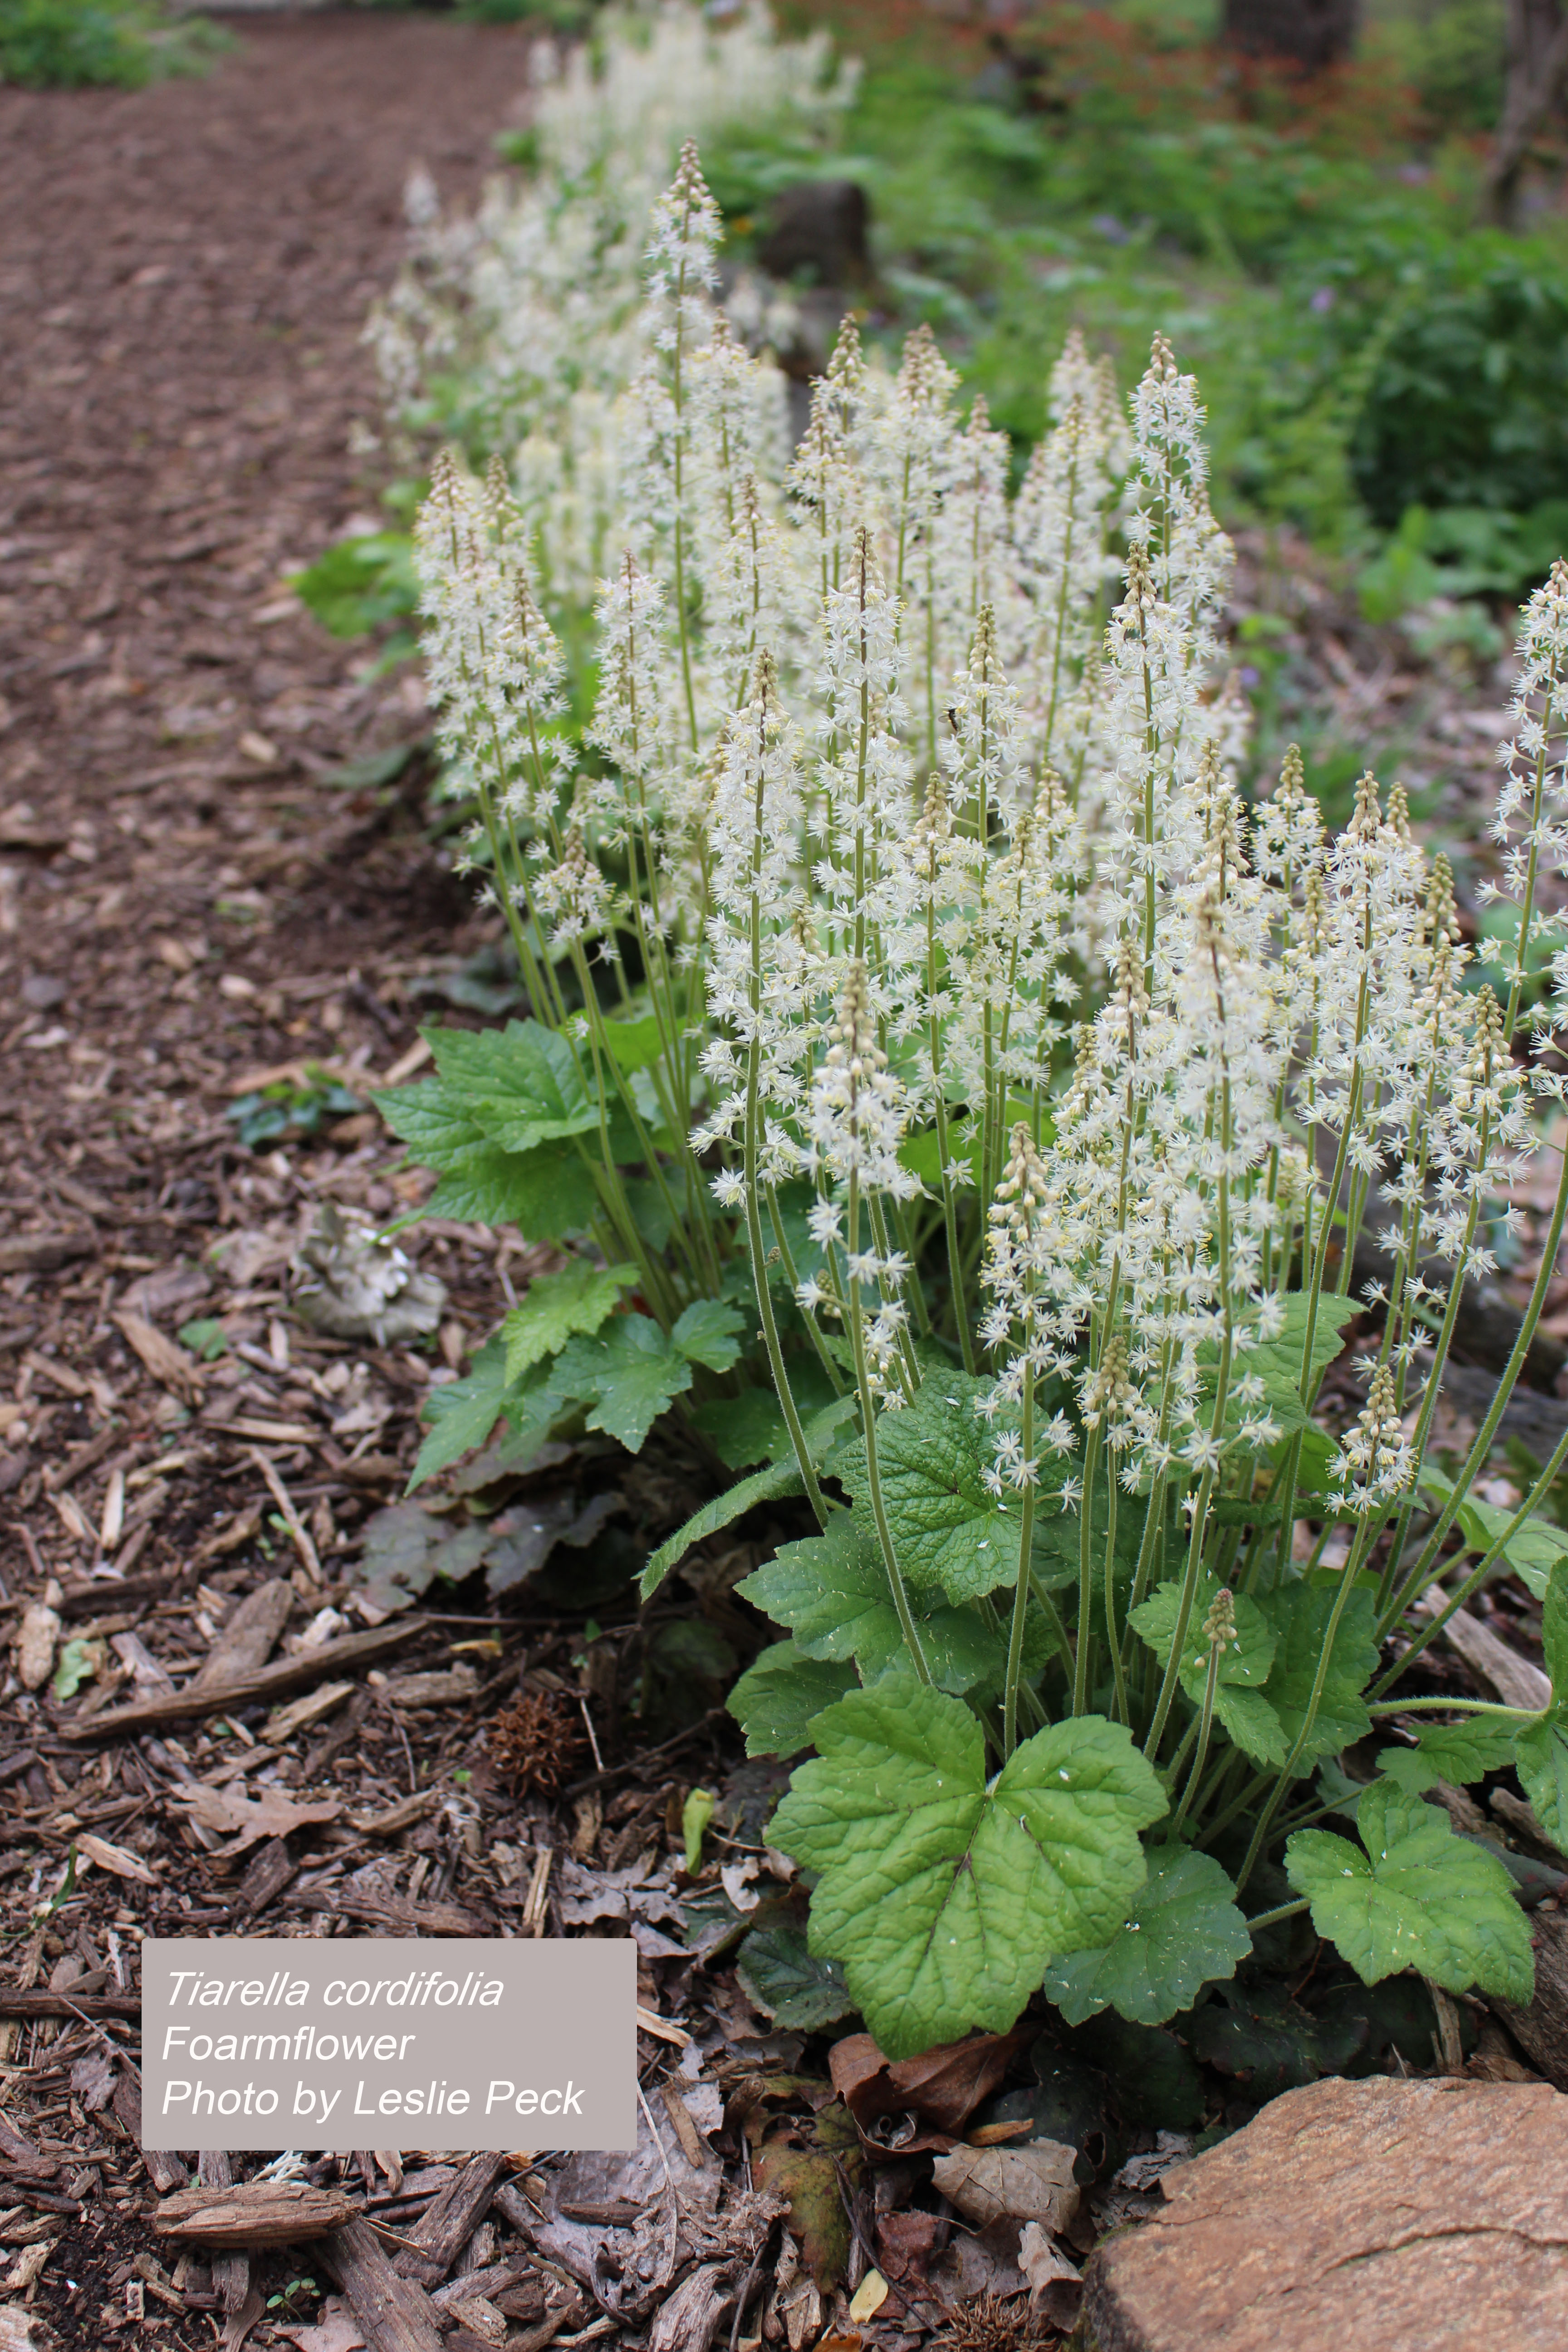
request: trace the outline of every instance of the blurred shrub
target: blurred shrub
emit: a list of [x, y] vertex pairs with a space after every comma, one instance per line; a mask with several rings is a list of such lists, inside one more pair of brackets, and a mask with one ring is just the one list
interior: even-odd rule
[[167, 23], [155, 7], [129, 0], [0, 0], [0, 81], [35, 89], [115, 85], [136, 88], [167, 74], [200, 71], [210, 56], [232, 44], [219, 28], [197, 17]]
[[1381, 354], [1353, 434], [1351, 457], [1356, 485], [1375, 521], [1390, 528], [1410, 504], [1529, 510], [1543, 499], [1568, 497], [1568, 275], [1561, 262], [1497, 236], [1474, 235], [1424, 257], [1403, 288], [1384, 292], [1373, 269], [1356, 290], [1363, 306], [1399, 300], [1403, 316]]
[[1378, 48], [1389, 58], [1418, 99], [1426, 128], [1437, 134], [1486, 132], [1497, 123], [1501, 110], [1506, 59], [1506, 18], [1504, 0], [1431, 0], [1377, 27]]

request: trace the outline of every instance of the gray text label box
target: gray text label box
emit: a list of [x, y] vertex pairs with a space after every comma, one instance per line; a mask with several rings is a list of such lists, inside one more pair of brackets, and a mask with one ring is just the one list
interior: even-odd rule
[[365, 2147], [629, 2150], [636, 2146], [636, 1946], [631, 1940], [368, 1939], [150, 1939], [142, 1946], [143, 2146], [155, 2149], [344, 2151]]

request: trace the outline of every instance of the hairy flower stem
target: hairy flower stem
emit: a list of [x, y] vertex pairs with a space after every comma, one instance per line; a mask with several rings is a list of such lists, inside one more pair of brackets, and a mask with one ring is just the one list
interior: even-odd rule
[[1299, 1898], [1246, 1920], [1248, 1932], [1254, 1937], [1262, 1930], [1308, 1911], [1310, 1906], [1309, 1898]]
[[[919, 1678], [929, 1685], [931, 1677], [898, 1560], [887, 1516], [880, 1481], [876, 1433], [876, 1398], [869, 1380], [859, 1282], [851, 1276], [848, 1282], [851, 1331], [868, 1469], [868, 1486], [875, 1525], [892, 1597], [910, 1661]], [[859, 1249], [859, 1190], [858, 1171], [850, 1174], [847, 1208], [848, 1250], [852, 1257]]]
[[[776, 1248], [793, 1294], [799, 1291], [800, 1279], [788, 1240], [775, 1187], [765, 1186]], [[837, 1396], [846, 1393], [845, 1383], [836, 1360], [827, 1348], [815, 1312], [805, 1313], [804, 1318], [816, 1354]]]
[[[1020, 1516], [1019, 1555], [1007, 1655], [1004, 1711], [1004, 1761], [1012, 1755], [1016, 1741], [1018, 1693], [1029, 1589], [1035, 1506], [1035, 1483], [1032, 1475], [1024, 1486]], [[1022, 1454], [1026, 1465], [1032, 1458], [1035, 1435], [1035, 1374], [1032, 1354], [1025, 1354], [1021, 1417]]]
[[[1383, 1613], [1376, 1631], [1381, 1641], [1426, 1586], [1461, 1505], [1489, 1456], [1498, 1427], [1528, 1355], [1554, 1272], [1568, 1206], [1568, 1155], [1565, 1151], [1552, 1218], [1538, 1272], [1521, 1325], [1490, 1405], [1438, 1517], [1404, 1585]], [[1423, 1451], [1453, 1324], [1457, 1317], [1460, 1283], [1458, 1272], [1450, 1288], [1449, 1305], [1415, 1443], [1418, 1460]], [[1467, 1246], [1479, 1212], [1479, 1193], [1472, 1204]], [[1396, 1670], [1401, 1672], [1412, 1653], [1406, 1653]]]
[[[1511, 1047], [1519, 1013], [1539, 878], [1541, 823], [1550, 743], [1545, 727], [1535, 763], [1531, 819], [1528, 830], [1529, 848], [1525, 887], [1521, 898], [1515, 950], [1515, 963], [1503, 1024], [1504, 1047]], [[1547, 676], [1545, 702], [1548, 715], [1556, 708], [1561, 677], [1555, 656]]]
[[1441, 1633], [1455, 1613], [1479, 1591], [1506, 1554], [1509, 1544], [1549, 1494], [1568, 1456], [1568, 1433], [1566, 1430], [1543, 1468], [1508, 1524], [1479, 1562], [1448, 1598], [1445, 1605], [1414, 1638], [1409, 1647], [1373, 1687], [1372, 1697], [1380, 1696]]
[[679, 628], [684, 691], [692, 749], [696, 751], [700, 745], [691, 660], [684, 567], [684, 540], [683, 457], [685, 433], [684, 417], [684, 335], [687, 263], [685, 249], [693, 208], [688, 198], [680, 227], [682, 253], [675, 297], [676, 331], [673, 350], [671, 392], [677, 423], [672, 453], [674, 504], [673, 558], [674, 569], [674, 601]]
[[1205, 1769], [1210, 1742], [1222, 1649], [1220, 1642], [1210, 1640], [1204, 1696], [1198, 1724], [1195, 1752], [1178, 1807], [1168, 1832], [1172, 1843], [1179, 1837]]
[[940, 1159], [943, 1216], [954, 1317], [964, 1370], [973, 1378], [977, 1370], [964, 1284], [954, 1188], [948, 1171], [952, 1156], [942, 1074], [942, 1025], [937, 1009], [937, 956], [933, 870], [932, 893], [926, 907], [927, 1002], [931, 1008], [928, 1026], [933, 1106]]
[[[1352, 1131], [1359, 1116], [1363, 1084], [1361, 1051], [1365, 1036], [1370, 1001], [1371, 903], [1363, 915], [1363, 969], [1356, 1012], [1352, 1056], [1354, 1073], [1339, 1140], [1331, 1181], [1324, 1200], [1322, 1218], [1307, 1287], [1309, 1300], [1299, 1392], [1303, 1410], [1310, 1412], [1318, 1384], [1312, 1370], [1312, 1357], [1328, 1254], [1333, 1225], [1333, 1209], [1344, 1179]], [[1302, 1436], [1299, 1429], [1289, 1440], [1279, 1482], [1282, 1508], [1275, 1575], [1277, 1584], [1284, 1575], [1289, 1562]]]
[[1031, 1565], [1029, 1574], [1031, 1594], [1037, 1605], [1041, 1611], [1069, 1679], [1075, 1672], [1075, 1655], [1073, 1646], [1063, 1620], [1051, 1595]]
[[1298, 1764], [1308, 1745], [1316, 1722], [1340, 1625], [1366, 1549], [1368, 1528], [1364, 1519], [1358, 1528], [1328, 1622], [1306, 1713], [1295, 1741], [1274, 1782], [1273, 1789], [1260, 1814], [1236, 1884], [1238, 1895], [1267, 1843], [1268, 1833]]
[[1120, 1490], [1114, 1454], [1108, 1461], [1108, 1508], [1105, 1544], [1103, 1594], [1109, 1649], [1112, 1665], [1115, 1691], [1115, 1720], [1124, 1724], [1130, 1723], [1130, 1703], [1122, 1649], [1122, 1639], [1118, 1628], [1115, 1591], [1116, 1539]]
[[1519, 1708], [1499, 1702], [1489, 1702], [1445, 1695], [1383, 1701], [1369, 1697], [1365, 1703], [1368, 1713], [1373, 1717], [1394, 1716], [1421, 1711], [1452, 1711], [1513, 1717], [1522, 1722], [1539, 1720], [1542, 1710]]
[[744, 1136], [744, 1170], [747, 1233], [760, 1316], [773, 1379], [805, 1489], [820, 1526], [826, 1527], [830, 1509], [818, 1483], [784, 1364], [768, 1280], [765, 1248], [758, 1206], [757, 1116], [761, 1045], [754, 1037], [749, 1049], [747, 1100]]
[[[1221, 1173], [1216, 1188], [1217, 1217], [1217, 1266], [1224, 1321], [1210, 1428], [1210, 1459], [1205, 1463], [1192, 1515], [1186, 1560], [1169, 1656], [1143, 1753], [1152, 1761], [1156, 1761], [1176, 1689], [1183, 1647], [1185, 1642], [1207, 1538], [1207, 1523], [1228, 1400], [1235, 1338], [1231, 1268], [1230, 1190], [1228, 1173]], [[1232, 1140], [1231, 1087], [1228, 1066], [1222, 1055], [1220, 1122], [1222, 1169], [1228, 1169]], [[1223, 1034], [1224, 1004], [1220, 997], [1220, 1016]]]
[[1075, 1717], [1087, 1712], [1093, 1642], [1092, 1621], [1093, 1561], [1090, 1540], [1091, 1502], [1101, 1448], [1102, 1430], [1099, 1423], [1089, 1433], [1085, 1459], [1084, 1496], [1080, 1513], [1080, 1528], [1077, 1650], [1071, 1713]]

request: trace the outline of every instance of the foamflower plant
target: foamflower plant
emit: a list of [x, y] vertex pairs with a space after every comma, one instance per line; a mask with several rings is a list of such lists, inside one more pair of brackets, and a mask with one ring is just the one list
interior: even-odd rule
[[[650, 215], [635, 362], [615, 401], [615, 535], [595, 604], [592, 712], [574, 719], [561, 630], [537, 558], [553, 530], [541, 473], [440, 460], [417, 531], [427, 659], [450, 785], [469, 805], [467, 856], [513, 940], [531, 1011], [503, 1030], [431, 1033], [437, 1076], [380, 1098], [415, 1159], [441, 1173], [426, 1212], [510, 1223], [563, 1249], [462, 1379], [437, 1391], [421, 1477], [507, 1424], [513, 1460], [574, 1415], [638, 1451], [659, 1425], [725, 1489], [647, 1562], [646, 1594], [700, 1541], [761, 1501], [795, 1494], [806, 1527], [740, 1587], [778, 1631], [732, 1695], [751, 1750], [801, 1758], [769, 1835], [812, 1876], [811, 1936], [890, 2055], [1011, 2022], [1041, 1986], [1071, 2021], [1106, 2007], [1153, 2024], [1232, 1973], [1262, 1930], [1303, 1909], [1368, 1983], [1409, 1967], [1446, 1988], [1529, 2000], [1531, 1938], [1505, 1868], [1423, 1794], [1513, 1765], [1549, 1835], [1568, 1840], [1568, 1540], [1534, 1515], [1568, 1454], [1566, 1438], [1514, 1512], [1474, 1496], [1543, 1305], [1568, 1201], [1560, 1181], [1531, 1301], [1492, 1406], [1452, 1476], [1431, 1462], [1433, 1421], [1464, 1284], [1491, 1270], [1497, 1200], [1541, 1147], [1541, 1106], [1561, 1098], [1568, 572], [1560, 565], [1528, 604], [1495, 825], [1495, 887], [1516, 917], [1500, 973], [1471, 961], [1447, 866], [1414, 836], [1403, 791], [1363, 775], [1343, 830], [1329, 833], [1298, 754], [1251, 806], [1237, 785], [1247, 715], [1225, 665], [1222, 617], [1232, 551], [1209, 509], [1200, 397], [1163, 340], [1128, 404], [1074, 338], [1050, 380], [1051, 426], [1015, 489], [1006, 448], [922, 329], [886, 368], [847, 322], [792, 452], [775, 368], [742, 344], [717, 298], [718, 215], [691, 146]], [[1541, 1594], [1554, 1698], [1542, 1713], [1397, 1692], [1452, 1610], [1507, 1564]], [[1316, 1418], [1323, 1376], [1363, 1313], [1364, 1404], [1338, 1435]], [[1376, 1778], [1353, 1781], [1336, 1760], [1381, 1726]], [[1524, 1003], [1543, 939], [1558, 958], [1544, 1002]]]

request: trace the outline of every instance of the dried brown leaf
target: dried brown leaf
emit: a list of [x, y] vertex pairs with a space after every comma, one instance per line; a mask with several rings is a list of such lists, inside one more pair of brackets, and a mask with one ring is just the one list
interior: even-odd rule
[[963, 2215], [981, 2228], [999, 2220], [1037, 2221], [1051, 2231], [1066, 2230], [1078, 2210], [1079, 2191], [1073, 2179], [1076, 2149], [1066, 2144], [1042, 2138], [1020, 2147], [957, 2148], [935, 2159], [933, 2185]]
[[234, 1832], [229, 1843], [216, 1850], [222, 1859], [237, 1855], [263, 1837], [286, 1837], [300, 1827], [338, 1820], [343, 1809], [341, 1801], [300, 1805], [277, 1789], [264, 1788], [253, 1798], [239, 1785], [218, 1790], [200, 1788], [178, 1792], [191, 1817], [202, 1827], [224, 1835]]

